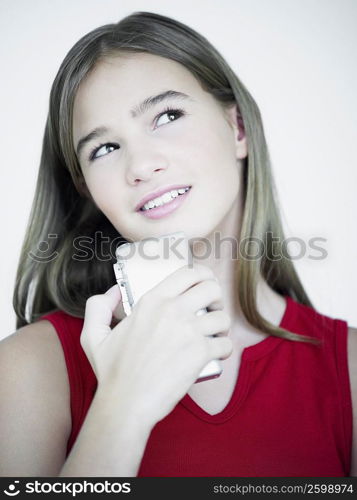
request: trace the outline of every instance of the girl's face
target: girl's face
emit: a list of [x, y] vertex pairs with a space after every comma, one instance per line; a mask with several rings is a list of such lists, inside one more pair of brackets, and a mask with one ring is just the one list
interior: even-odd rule
[[[219, 229], [237, 232], [236, 224], [240, 212], [242, 159], [247, 155], [246, 138], [238, 138], [238, 133], [235, 105], [225, 111], [211, 95], [202, 89], [195, 77], [185, 68], [172, 60], [149, 54], [141, 53], [110, 58], [100, 62], [81, 84], [74, 102], [73, 130], [74, 144], [87, 188], [95, 203], [125, 239], [134, 241], [183, 230], [189, 238], [206, 237]], [[137, 210], [137, 206], [143, 198], [159, 190], [172, 191], [175, 186], [192, 186], [186, 195], [173, 195], [173, 201], [158, 210], [167, 212], [159, 217], [152, 218], [155, 212]]]

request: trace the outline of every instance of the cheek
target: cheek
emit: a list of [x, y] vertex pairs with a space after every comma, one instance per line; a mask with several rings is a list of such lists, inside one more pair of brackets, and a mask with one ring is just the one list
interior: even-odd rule
[[87, 188], [99, 210], [114, 224], [114, 221], [121, 220], [121, 213], [123, 215], [128, 206], [128, 202], [125, 200], [123, 190], [119, 183], [118, 179], [112, 178], [109, 173], [98, 169], [95, 172], [93, 168], [93, 172], [84, 176]]
[[[232, 133], [225, 121], [220, 126], [214, 127], [207, 127], [203, 130], [199, 130], [195, 127], [189, 130], [182, 145], [187, 154], [187, 158], [191, 165], [197, 168], [199, 172], [203, 172], [207, 175], [212, 175], [217, 176], [228, 175], [234, 171], [236, 163], [236, 156], [235, 145]], [[211, 120], [214, 124], [214, 119]]]
[[242, 165], [240, 161], [237, 161], [235, 143], [232, 131], [227, 124], [223, 123], [221, 127], [216, 127], [206, 130], [204, 134], [197, 134], [191, 144], [196, 162], [190, 164], [194, 166], [197, 182], [203, 186], [201, 203], [204, 203], [203, 198], [210, 199], [209, 210], [213, 218], [215, 211], [221, 215], [221, 211], [226, 212], [239, 195], [242, 188]]
[[115, 174], [115, 169], [111, 169], [106, 166], [102, 165], [96, 165], [84, 173], [85, 182], [94, 200], [99, 204], [105, 203], [110, 200], [115, 196], [118, 197], [118, 184], [117, 174]]

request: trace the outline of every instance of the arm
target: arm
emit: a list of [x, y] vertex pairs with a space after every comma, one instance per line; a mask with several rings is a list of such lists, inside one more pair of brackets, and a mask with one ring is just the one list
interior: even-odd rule
[[152, 426], [147, 423], [145, 418], [136, 417], [135, 411], [131, 411], [122, 404], [123, 399], [112, 391], [98, 388], [78, 437], [59, 475], [61, 477], [99, 476], [120, 477], [136, 477]]
[[1, 403], [0, 422], [0, 476], [56, 476], [65, 460], [66, 445], [71, 429], [69, 388], [64, 357], [60, 343], [52, 325], [46, 321], [41, 321], [35, 324], [27, 325], [0, 342], [0, 399]]
[[66, 460], [66, 448], [71, 429], [70, 393], [66, 366], [61, 345], [52, 324], [45, 320], [24, 327], [0, 342], [0, 398], [1, 402], [0, 423], [0, 476], [135, 476], [142, 456], [151, 427], [126, 417], [130, 411], [127, 407], [124, 411], [112, 402], [118, 400], [118, 396], [111, 395], [109, 391], [97, 390], [96, 394], [75, 444]]
[[352, 446], [351, 467], [350, 476], [353, 477], [357, 476], [357, 328], [348, 328], [348, 360], [349, 372], [351, 388], [352, 399], [353, 415], [353, 435]]
[[167, 277], [138, 301], [132, 313], [111, 330], [112, 315], [121, 299], [119, 287], [115, 284], [105, 293], [90, 297], [87, 302], [80, 340], [98, 381], [97, 390], [74, 446], [66, 461], [65, 452], [71, 428], [69, 387], [66, 367], [61, 346], [54, 328], [45, 321], [26, 326], [5, 340], [0, 347], [0, 397], [5, 410], [0, 417], [0, 460], [3, 464], [0, 474], [4, 475], [117, 476], [136, 476], [152, 428], [172, 410], [196, 380], [203, 367], [213, 359], [225, 359], [232, 354], [233, 346], [229, 336], [215, 336], [220, 332], [229, 332], [232, 318], [223, 310], [214, 310], [202, 316], [196, 316], [195, 312], [214, 303], [222, 304], [222, 291], [211, 268], [197, 264], [194, 269], [184, 266]]

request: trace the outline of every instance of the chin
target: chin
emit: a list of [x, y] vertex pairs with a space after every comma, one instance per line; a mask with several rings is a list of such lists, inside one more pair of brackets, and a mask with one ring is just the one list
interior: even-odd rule
[[[216, 226], [210, 221], [210, 217], [213, 219], [213, 214], [204, 213], [198, 209], [191, 209], [190, 213], [194, 214], [194, 217], [188, 215], [183, 213], [178, 213], [161, 219], [151, 220], [149, 219], [140, 221], [136, 220], [134, 225], [131, 228], [127, 227], [127, 230], [119, 231], [122, 236], [129, 241], [137, 241], [149, 238], [156, 237], [177, 232], [184, 232], [189, 240], [192, 239], [207, 238], [214, 230]], [[218, 216], [215, 215], [214, 220]]]

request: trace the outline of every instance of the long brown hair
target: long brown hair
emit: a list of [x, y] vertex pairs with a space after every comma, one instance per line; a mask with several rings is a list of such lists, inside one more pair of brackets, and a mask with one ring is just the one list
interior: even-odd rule
[[[115, 23], [98, 27], [81, 38], [67, 54], [61, 65], [51, 88], [48, 116], [44, 133], [41, 158], [35, 194], [19, 262], [13, 299], [18, 328], [36, 320], [45, 313], [59, 309], [74, 316], [83, 318], [87, 298], [94, 294], [103, 293], [113, 284], [113, 258], [107, 260], [89, 259], [84, 261], [73, 259], [73, 243], [78, 236], [87, 237], [88, 246], [94, 250], [95, 232], [100, 229], [110, 241], [126, 242], [95, 204], [86, 189], [80, 166], [73, 148], [72, 127], [72, 115], [74, 99], [80, 84], [100, 60], [118, 53], [145, 52], [171, 59], [183, 65], [196, 77], [206, 91], [212, 94], [223, 107], [236, 103], [243, 123], [248, 144], [248, 154], [244, 168], [244, 206], [240, 239], [259, 238], [261, 242], [269, 232], [281, 244], [272, 248], [272, 242], [268, 239], [262, 259], [237, 259], [236, 274], [240, 306], [248, 322], [260, 331], [292, 340], [316, 343], [316, 339], [296, 334], [271, 324], [258, 313], [256, 302], [256, 294], [259, 275], [263, 277], [271, 288], [281, 295], [291, 297], [298, 302], [313, 307], [294, 268], [293, 261], [282, 254], [283, 230], [278, 208], [278, 202], [260, 112], [252, 96], [216, 49], [202, 36], [186, 25], [165, 16], [147, 12], [137, 12]], [[40, 246], [44, 241], [47, 246], [48, 257], [42, 259]]]

